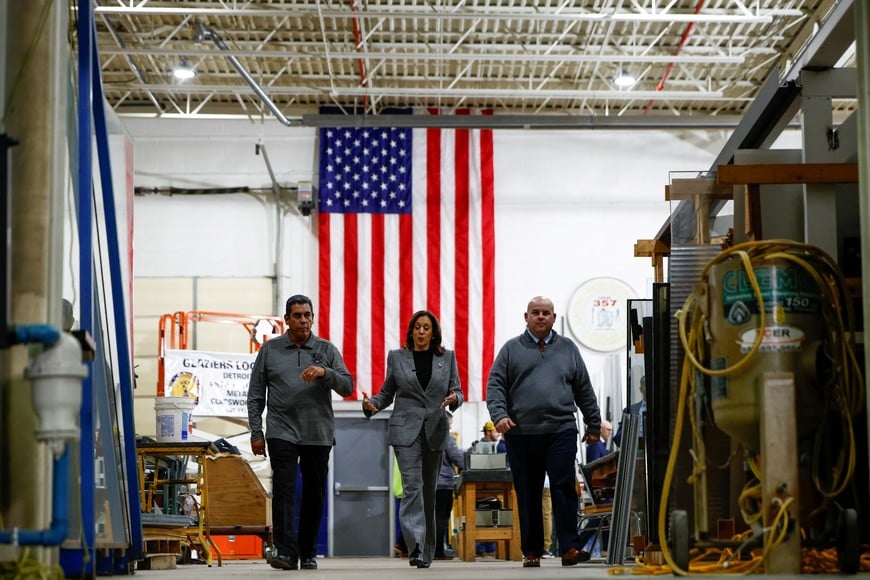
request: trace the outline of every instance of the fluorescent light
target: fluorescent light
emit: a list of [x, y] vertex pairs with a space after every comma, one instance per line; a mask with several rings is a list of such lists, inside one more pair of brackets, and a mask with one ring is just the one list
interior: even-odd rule
[[173, 70], [173, 75], [175, 79], [182, 80], [187, 80], [195, 77], [196, 74], [194, 70], [190, 65], [187, 60], [182, 60], [180, 64]]
[[635, 84], [636, 80], [631, 74], [627, 71], [623, 69], [618, 76], [614, 79], [614, 83], [621, 88], [626, 88], [630, 87]]

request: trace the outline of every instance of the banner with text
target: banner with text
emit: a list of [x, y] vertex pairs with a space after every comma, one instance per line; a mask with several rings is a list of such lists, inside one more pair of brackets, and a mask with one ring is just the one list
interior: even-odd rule
[[241, 417], [247, 418], [246, 404], [250, 374], [257, 354], [209, 352], [188, 350], [167, 350], [164, 362], [164, 371], [166, 379], [165, 395], [175, 397], [189, 397], [198, 401], [192, 415], [197, 416]]

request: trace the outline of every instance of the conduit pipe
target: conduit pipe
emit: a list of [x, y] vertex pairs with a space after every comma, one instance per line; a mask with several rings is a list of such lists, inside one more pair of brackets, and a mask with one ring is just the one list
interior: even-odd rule
[[56, 458], [62, 454], [66, 442], [79, 440], [80, 432], [77, 420], [82, 402], [82, 383], [88, 374], [88, 369], [82, 361], [82, 349], [77, 339], [69, 333], [62, 333], [56, 342], [32, 358], [24, 373], [32, 386], [32, 404], [38, 418], [36, 433], [36, 440], [48, 443]]
[[36, 439], [47, 443], [53, 455], [52, 496], [52, 518], [49, 528], [42, 530], [23, 530], [18, 528], [0, 531], [0, 544], [58, 546], [66, 539], [68, 523], [68, 513], [67, 509], [70, 444], [78, 440], [80, 435], [77, 419], [82, 400], [82, 383], [87, 375], [87, 367], [82, 362], [82, 351], [77, 339], [70, 334], [62, 333], [54, 326], [38, 324], [17, 326], [12, 334], [26, 342], [41, 342], [47, 348], [32, 358], [25, 371], [25, 377], [32, 382], [32, 404], [38, 418]]
[[10, 302], [9, 297], [11, 289], [11, 249], [10, 245], [11, 235], [11, 198], [8, 186], [9, 182], [9, 170], [11, 166], [11, 148], [19, 143], [4, 133], [0, 135], [0, 228], [2, 228], [2, 240], [0, 240], [0, 315], [4, 327], [0, 332], [0, 348], [5, 348], [14, 343], [14, 333], [7, 327], [7, 322], [10, 318]]
[[14, 546], [27, 545], [56, 546], [61, 544], [66, 538], [68, 525], [67, 497], [68, 493], [69, 451], [69, 444], [64, 444], [62, 455], [53, 461], [52, 516], [50, 527], [44, 530], [22, 530], [14, 528], [10, 531], [0, 531], [0, 544], [10, 544]]
[[[348, 0], [351, 11], [355, 14], [352, 20], [354, 39], [357, 52], [360, 55], [357, 60], [360, 83], [360, 87], [367, 87], [368, 83], [365, 61], [363, 57], [364, 51], [363, 49], [362, 38], [359, 16], [356, 15], [357, 11], [356, 6], [356, 0]], [[368, 111], [368, 94], [363, 95], [363, 110]]]
[[[682, 34], [679, 42], [676, 48], [674, 56], [679, 56], [683, 47], [688, 39], [694, 26], [695, 22], [694, 20], [687, 23], [687, 25]], [[666, 82], [670, 75], [676, 63], [672, 61], [668, 65], [662, 78], [656, 86], [656, 91], [662, 91]], [[694, 10], [694, 15], [697, 16], [704, 6], [705, 0], [699, 0], [699, 1]], [[643, 114], [647, 114], [655, 101], [655, 99], [651, 99], [648, 103]]]
[[283, 206], [281, 195], [281, 189], [278, 184], [264, 144], [258, 143], [255, 148], [256, 155], [262, 155], [270, 177], [275, 202], [276, 214], [275, 258], [274, 267], [275, 284], [273, 294], [273, 312], [280, 312], [282, 296], [283, 270], [283, 261], [284, 257], [283, 250], [284, 245], [283, 230]]
[[301, 126], [301, 121], [288, 119], [266, 93], [253, 78], [247, 70], [235, 56], [231, 52], [229, 48], [214, 30], [205, 26], [202, 21], [197, 20], [197, 31], [195, 35], [195, 42], [200, 43], [205, 40], [210, 40], [223, 52], [227, 53], [226, 57], [236, 70], [253, 90], [261, 99], [267, 107], [283, 125], [291, 127], [296, 126]]
[[47, 324], [35, 324], [6, 326], [6, 321], [4, 320], [4, 329], [8, 342], [4, 342], [4, 346], [10, 346], [14, 344], [21, 344], [40, 343], [46, 346], [52, 346], [60, 339], [60, 331], [54, 326]]

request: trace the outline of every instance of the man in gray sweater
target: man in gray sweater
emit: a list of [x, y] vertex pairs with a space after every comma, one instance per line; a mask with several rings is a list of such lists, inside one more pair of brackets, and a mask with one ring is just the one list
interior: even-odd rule
[[584, 442], [598, 442], [601, 420], [597, 400], [584, 362], [576, 345], [552, 330], [556, 317], [551, 299], [539, 296], [531, 300], [524, 315], [527, 328], [522, 334], [506, 342], [500, 350], [491, 368], [487, 385], [487, 406], [497, 431], [504, 434], [518, 504], [524, 567], [539, 567], [544, 547], [542, 505], [542, 497], [545, 474], [549, 476], [555, 526], [563, 567], [589, 560], [589, 554], [582, 550], [577, 529], [578, 499], [576, 489], [577, 426], [575, 412], [579, 408], [585, 424]]
[[[277, 554], [270, 563], [273, 568], [288, 570], [302, 569], [316, 569], [316, 545], [323, 509], [329, 457], [335, 433], [331, 391], [347, 397], [353, 390], [353, 380], [337, 348], [331, 343], [312, 334], [313, 308], [309, 297], [295, 294], [287, 300], [284, 317], [288, 332], [266, 342], [260, 350], [252, 369], [247, 400], [248, 418], [251, 431], [251, 446], [254, 454], [266, 456], [267, 443], [273, 474], [272, 516], [273, 533]], [[303, 480], [298, 536], [294, 529], [297, 464]], [[268, 410], [264, 437], [262, 419], [264, 408]]]

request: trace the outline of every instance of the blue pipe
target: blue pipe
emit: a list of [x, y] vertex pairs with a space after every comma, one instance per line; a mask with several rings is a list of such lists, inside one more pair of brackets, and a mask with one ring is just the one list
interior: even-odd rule
[[49, 528], [44, 530], [26, 530], [0, 531], [0, 544], [27, 545], [58, 546], [66, 539], [68, 524], [67, 498], [68, 492], [68, 477], [70, 465], [69, 458], [69, 443], [65, 443], [62, 455], [54, 461], [53, 471], [52, 508], [52, 520]]
[[56, 327], [46, 324], [29, 324], [27, 325], [15, 325], [11, 327], [13, 334], [13, 343], [18, 344], [41, 343], [46, 346], [52, 346], [60, 340], [60, 331]]

